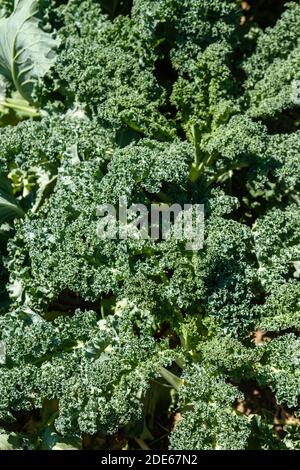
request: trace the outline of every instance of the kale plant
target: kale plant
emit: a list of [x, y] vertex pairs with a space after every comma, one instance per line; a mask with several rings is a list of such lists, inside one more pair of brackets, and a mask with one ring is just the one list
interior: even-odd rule
[[[245, 11], [245, 2], [230, 0], [138, 0], [128, 1], [84, 0], [0, 0], [0, 449], [168, 449], [177, 450], [300, 449], [300, 184], [300, 2], [290, 2], [268, 22], [268, 9], [252, 15]], [[187, 249], [187, 238], [166, 237], [99, 237], [99, 204], [117, 206], [124, 196], [129, 205], [201, 205], [204, 209], [204, 242], [201, 249]]]

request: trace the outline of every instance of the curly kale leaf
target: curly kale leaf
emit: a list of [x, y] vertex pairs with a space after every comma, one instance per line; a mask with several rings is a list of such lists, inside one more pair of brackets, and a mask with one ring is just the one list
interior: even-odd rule
[[16, 237], [9, 243], [11, 282], [12, 292], [18, 285], [18, 303], [27, 297], [39, 309], [65, 291], [78, 292], [85, 301], [98, 302], [107, 295], [129, 298], [157, 311], [163, 318], [180, 318], [180, 309], [192, 312], [200, 311], [217, 317], [227, 331], [242, 333], [249, 328], [253, 322], [252, 298], [255, 257], [251, 255], [252, 237], [250, 229], [232, 220], [223, 217], [236, 207], [236, 201], [216, 192], [206, 204], [206, 211], [205, 248], [192, 256], [185, 248], [185, 240], [160, 240], [131, 238], [127, 240], [111, 239], [102, 239], [97, 236], [99, 220], [97, 209], [99, 205], [108, 203], [118, 206], [120, 198], [127, 196], [128, 206], [137, 201], [142, 202], [149, 208], [152, 201], [161, 202], [168, 194], [168, 204], [177, 203], [202, 202], [189, 179], [189, 168], [192, 157], [192, 148], [190, 144], [178, 142], [172, 144], [147, 141], [122, 149], [116, 150], [105, 172], [97, 160], [67, 164], [61, 168], [54, 192], [37, 214], [29, 212], [25, 220], [18, 225]]
[[80, 109], [73, 109], [69, 114], [46, 117], [40, 121], [28, 120], [20, 123], [16, 126], [7, 126], [0, 129], [1, 142], [0, 147], [1, 154], [0, 159], [2, 171], [8, 172], [13, 169], [27, 171], [37, 167], [49, 171], [52, 175], [56, 174], [63, 160], [77, 160], [98, 159], [109, 160], [116, 143], [115, 134], [110, 127], [103, 128], [97, 121], [89, 121]]
[[[0, 401], [0, 417], [9, 408], [15, 410], [41, 408], [45, 399], [59, 401], [59, 411], [55, 424], [56, 430], [62, 434], [71, 436], [81, 432], [91, 434], [101, 431], [112, 435], [120, 427], [138, 422], [142, 418], [143, 398], [148, 390], [152, 379], [160, 376], [160, 367], [169, 365], [176, 356], [168, 347], [166, 342], [157, 342], [150, 336], [144, 334], [142, 323], [137, 323], [139, 311], [123, 304], [118, 307], [114, 316], [98, 321], [96, 313], [77, 311], [73, 317], [59, 317], [52, 322], [39, 321], [33, 323], [25, 314], [23, 320], [12, 313], [1, 319], [3, 326], [1, 336], [6, 345], [6, 364], [0, 368], [0, 380], [2, 393]], [[21, 331], [26, 332], [26, 341], [20, 341]]]
[[295, 132], [290, 134], [280, 134], [270, 135], [267, 139], [268, 146], [264, 148], [264, 153], [261, 153], [257, 166], [251, 168], [249, 175], [248, 187], [251, 193], [255, 197], [262, 197], [275, 200], [279, 202], [288, 197], [290, 202], [298, 202], [299, 194], [300, 169], [299, 160], [299, 132]]
[[179, 400], [181, 408], [183, 412], [182, 419], [176, 426], [170, 437], [170, 448], [174, 450], [232, 450], [245, 449], [251, 431], [249, 419], [245, 416], [238, 413], [233, 406], [236, 400], [242, 398], [242, 394], [234, 387], [226, 383], [223, 378], [212, 373], [198, 364], [186, 369], [183, 375], [184, 384], [179, 390]]
[[75, 102], [79, 102], [86, 110], [89, 115], [95, 115], [105, 123], [113, 126], [119, 134], [130, 132], [139, 135], [158, 138], [160, 140], [171, 140], [175, 135], [175, 127], [171, 120], [166, 118], [162, 111], [166, 103], [164, 90], [159, 84], [155, 76], [155, 62], [156, 56], [152, 49], [139, 35], [135, 24], [127, 17], [119, 17], [112, 23], [104, 18], [96, 30], [97, 34], [89, 29], [85, 29], [76, 34], [69, 35], [71, 24], [62, 29], [62, 34], [66, 34], [52, 77], [62, 98], [70, 106]]
[[256, 252], [259, 265], [259, 274], [261, 279], [267, 290], [271, 291], [275, 288], [279, 287], [287, 281], [297, 278], [297, 268], [300, 257], [300, 234], [299, 225], [300, 221], [299, 212], [299, 207], [296, 203], [284, 208], [275, 208], [271, 210], [263, 217], [257, 220], [254, 229], [254, 234], [256, 246]]
[[239, 41], [239, 22], [240, 12], [234, 1], [223, 2], [215, 1], [179, 1], [175, 0], [154, 2], [145, 0], [138, 0], [134, 2], [132, 15], [143, 35], [157, 47], [162, 44], [164, 48], [170, 50], [169, 59], [178, 78], [172, 88], [171, 102], [175, 105], [178, 111], [177, 117], [189, 137], [192, 138], [191, 131], [192, 126], [196, 125], [201, 132], [206, 132], [224, 122], [239, 109], [235, 100], [236, 91], [232, 78], [233, 52]]
[[245, 62], [244, 66], [247, 76], [245, 84], [246, 95], [248, 99], [249, 106], [247, 113], [256, 118], [264, 118], [272, 117], [281, 112], [286, 110], [295, 108], [297, 105], [293, 88], [293, 81], [299, 80], [300, 70], [300, 45], [299, 41], [300, 15], [300, 6], [295, 2], [290, 2], [286, 10], [273, 28], [268, 28], [265, 33], [259, 36], [255, 53]]
[[264, 305], [258, 307], [258, 321], [257, 319], [258, 326], [262, 331], [273, 332], [278, 332], [291, 329], [299, 331], [300, 329], [300, 286], [298, 280], [294, 279], [283, 283], [275, 289], [269, 291]]
[[262, 346], [264, 354], [262, 364], [257, 367], [257, 379], [260, 384], [269, 386], [275, 393], [277, 402], [282, 405], [286, 404], [289, 408], [294, 408], [299, 406], [300, 391], [300, 374], [299, 370], [300, 356], [299, 349], [300, 343], [299, 339], [293, 334], [287, 334], [280, 337], [276, 338]]

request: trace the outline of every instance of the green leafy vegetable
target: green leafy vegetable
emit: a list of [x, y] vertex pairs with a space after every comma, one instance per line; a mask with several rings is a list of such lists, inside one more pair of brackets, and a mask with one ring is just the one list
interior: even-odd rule
[[12, 193], [12, 191], [8, 181], [3, 175], [0, 175], [0, 224], [1, 224], [15, 217], [21, 217], [25, 214], [18, 204]]
[[39, 2], [36, 0], [16, 0], [14, 10], [9, 17], [0, 19], [0, 35], [2, 39], [0, 43], [0, 73], [6, 77], [14, 86], [23, 98], [30, 102], [32, 98], [33, 89], [36, 82], [47, 73], [54, 62], [55, 57], [54, 50], [60, 44], [58, 40], [53, 39], [52, 35], [44, 31], [40, 27], [40, 22], [38, 18], [39, 8]]
[[[300, 112], [300, 2], [289, 2], [281, 13], [266, 2], [225, 0], [60, 0], [0, 0], [0, 450], [134, 449], [209, 450], [300, 450], [300, 283]], [[200, 250], [187, 250], [190, 234], [176, 239], [173, 217], [169, 239], [144, 237], [136, 230], [129, 239], [99, 236], [99, 204], [111, 205], [120, 213], [119, 202], [126, 197], [127, 205], [142, 204], [150, 211], [153, 205], [200, 204], [204, 207], [204, 243]], [[157, 225], [149, 216], [149, 233]]]

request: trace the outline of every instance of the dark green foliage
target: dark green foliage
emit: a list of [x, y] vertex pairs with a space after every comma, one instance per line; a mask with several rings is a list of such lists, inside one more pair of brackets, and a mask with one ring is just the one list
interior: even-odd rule
[[237, 398], [241, 398], [241, 394], [232, 386], [225, 383], [224, 379], [213, 374], [199, 365], [185, 371], [183, 376], [184, 384], [180, 389], [179, 398], [179, 403], [182, 410], [192, 408], [191, 410], [185, 412], [182, 420], [177, 426], [171, 437], [171, 449], [182, 450], [189, 450], [198, 449], [209, 450], [213, 448], [217, 450], [233, 450], [244, 449], [250, 433], [250, 421], [247, 417], [240, 415], [231, 407]]
[[64, 160], [91, 160], [99, 158], [109, 161], [113, 148], [117, 145], [115, 134], [111, 128], [102, 128], [97, 121], [89, 121], [85, 116], [83, 110], [74, 108], [68, 115], [46, 117], [40, 121], [23, 121], [17, 126], [7, 126], [0, 129], [1, 141], [0, 159], [2, 171], [7, 172], [12, 169], [17, 168], [26, 171], [37, 167], [56, 175], [58, 168]]
[[112, 24], [101, 12], [99, 5], [93, 5], [86, 17], [86, 11], [90, 2], [85, 2], [77, 8], [76, 2], [71, 2], [62, 13], [66, 23], [61, 32], [65, 36], [63, 49], [57, 60], [56, 66], [53, 71], [52, 80], [59, 85], [56, 90], [61, 96], [62, 101], [70, 107], [74, 103], [79, 103], [87, 111], [88, 115], [97, 115], [103, 122], [111, 125], [120, 133], [129, 131], [163, 140], [168, 140], [175, 136], [174, 125], [160, 112], [165, 103], [165, 94], [154, 75], [154, 63], [156, 56], [155, 52], [144, 40], [133, 21], [126, 17], [118, 17]]
[[246, 94], [249, 99], [249, 108], [248, 113], [253, 117], [265, 118], [272, 117], [278, 113], [295, 107], [293, 100], [293, 80], [299, 79], [299, 46], [300, 10], [300, 5], [292, 1], [275, 26], [271, 29], [267, 29], [265, 33], [259, 37], [255, 54], [245, 62], [245, 70], [247, 75], [247, 79], [245, 84]]
[[238, 109], [233, 99], [235, 91], [231, 75], [233, 44], [237, 44], [239, 35], [238, 30], [240, 12], [233, 1], [222, 2], [197, 0], [193, 2], [172, 0], [155, 2], [142, 0], [134, 2], [133, 15], [137, 20], [143, 33], [156, 44], [161, 42], [166, 43], [170, 53], [170, 59], [172, 66], [178, 77], [174, 85], [171, 100], [178, 110], [178, 119], [190, 137], [191, 131], [191, 125], [197, 125], [203, 133], [227, 120]]
[[[58, 35], [60, 47], [52, 49], [52, 66], [39, 75], [25, 101], [16, 95], [12, 82], [0, 80], [0, 449], [73, 449], [109, 447], [113, 435], [127, 449], [158, 445], [175, 450], [196, 449], [299, 449], [300, 225], [299, 202], [300, 156], [299, 112], [300, 48], [299, 2], [291, 2], [277, 20], [271, 14], [266, 30], [265, 9], [260, 14], [250, 1], [254, 19], [235, 1], [208, 0], [60, 1], [37, 2], [43, 19], [36, 25], [39, 34]], [[99, 237], [99, 204], [113, 204], [117, 209], [123, 197], [129, 206], [138, 202], [150, 209], [152, 204], [203, 204], [205, 212], [204, 243], [200, 250], [187, 250], [188, 236], [165, 239], [144, 238], [136, 231], [129, 240]], [[14, 2], [0, 1], [0, 16], [9, 17]]]
[[[121, 426], [135, 422], [142, 417], [141, 399], [148, 390], [151, 378], [158, 376], [160, 367], [169, 364], [173, 358], [172, 354], [167, 348], [167, 343], [155, 344], [154, 340], [146, 334], [148, 329], [137, 325], [138, 316], [143, 317], [143, 312], [138, 312], [136, 308], [124, 305], [117, 305], [115, 315], [107, 320], [97, 321], [97, 315], [93, 312], [82, 312], [76, 311], [74, 317], [60, 317], [50, 323], [30, 317], [26, 312], [19, 312], [18, 318], [13, 314], [3, 319], [5, 326], [1, 336], [6, 345], [6, 361], [9, 368], [1, 374], [1, 391], [0, 415], [3, 419], [8, 408], [28, 410], [41, 407], [45, 399], [59, 400], [60, 412], [56, 422], [56, 429], [62, 434], [73, 434], [81, 431], [92, 434], [98, 431], [113, 433]], [[135, 324], [141, 330], [138, 338], [134, 330]], [[39, 344], [35, 343], [38, 336]], [[25, 341], [20, 340], [25, 337]]]

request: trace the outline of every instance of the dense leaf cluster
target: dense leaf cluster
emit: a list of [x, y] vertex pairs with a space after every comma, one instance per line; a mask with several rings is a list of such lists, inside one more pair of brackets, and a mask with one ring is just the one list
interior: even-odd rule
[[[167, 446], [172, 449], [300, 449], [300, 287], [300, 215], [299, 208], [300, 152], [299, 108], [300, 102], [300, 2], [290, 2], [274, 26], [263, 30], [244, 15], [242, 2], [214, 0], [55, 1], [0, 0], [0, 31], [11, 43], [0, 49], [0, 449], [47, 449], [86, 448], [88, 439], [97, 447], [102, 438], [120, 433], [124, 439], [123, 448], [134, 448], [139, 443], [155, 449], [161, 437], [157, 428], [169, 430]], [[197, 251], [186, 250], [187, 239], [156, 240], [137, 236], [124, 240], [99, 238], [99, 204], [117, 204], [125, 196], [130, 204], [202, 204], [205, 212], [204, 246]]]

